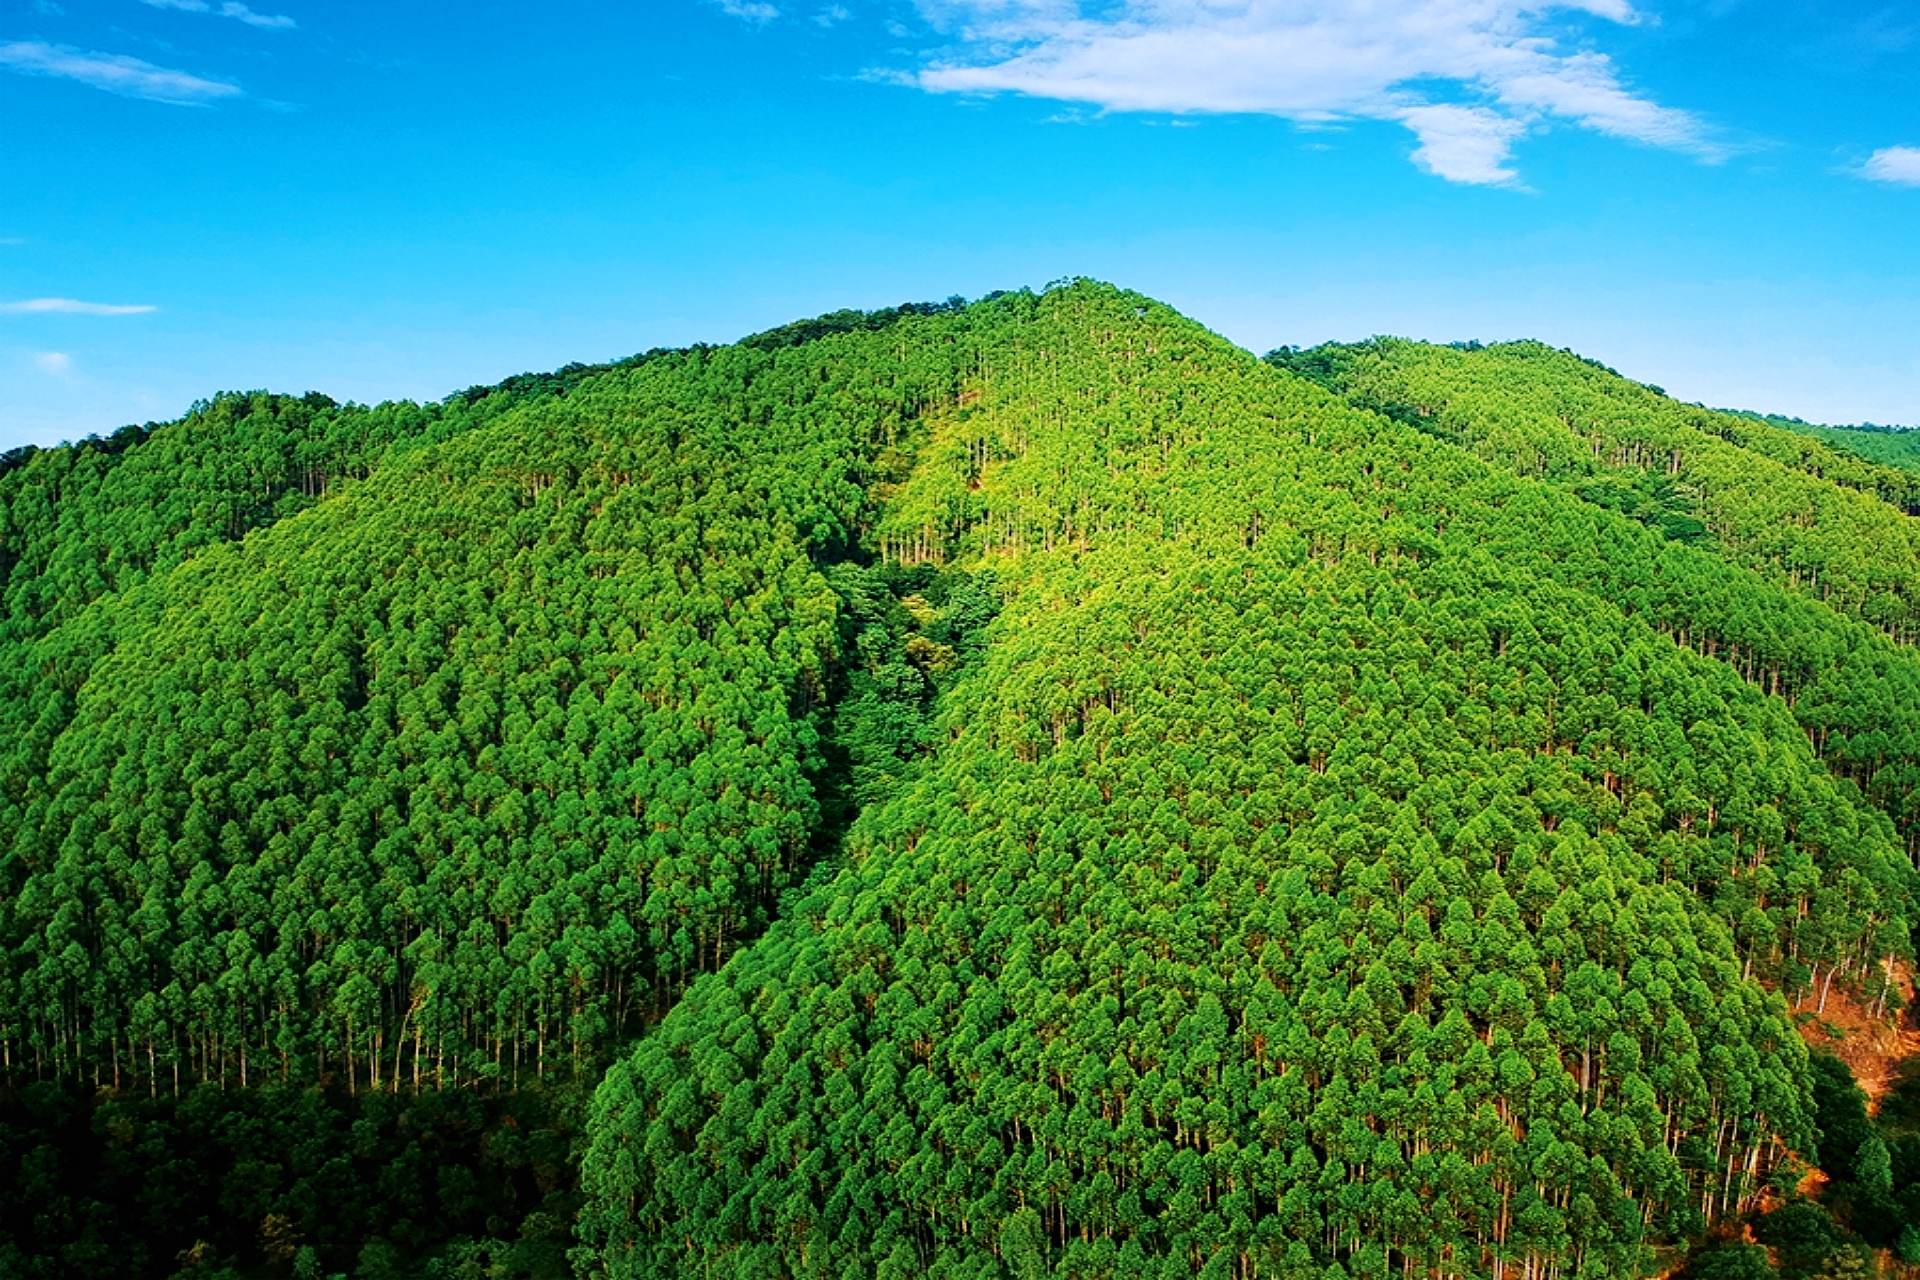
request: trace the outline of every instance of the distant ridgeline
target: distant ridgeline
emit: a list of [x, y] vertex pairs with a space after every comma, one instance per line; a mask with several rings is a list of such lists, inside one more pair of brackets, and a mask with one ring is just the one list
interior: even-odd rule
[[[1892, 1018], [1908, 988], [1920, 821], [1920, 479], [1766, 423], [1691, 407], [1539, 343], [1453, 349], [1389, 340], [1253, 357], [1146, 298], [1090, 282], [821, 319], [744, 340], [523, 377], [423, 406], [226, 395], [175, 423], [10, 458], [0, 477], [0, 1179], [0, 1271], [32, 1276], [578, 1275], [616, 1277], [1638, 1277], [1746, 1213], [1801, 1244], [1696, 1253], [1701, 1275], [1806, 1274], [1920, 1220], [1920, 1140], [1867, 1117], [1842, 1064], [1810, 1055], [1795, 1021]], [[1822, 1206], [1793, 1199], [1816, 1163], [1840, 1189]]]
[[1920, 472], [1920, 428], [1866, 423], [1838, 426], [1812, 424], [1793, 417], [1759, 414], [1748, 411], [1724, 411], [1736, 416], [1762, 421], [1767, 424], [1814, 437], [1832, 446], [1882, 464], [1903, 470]]

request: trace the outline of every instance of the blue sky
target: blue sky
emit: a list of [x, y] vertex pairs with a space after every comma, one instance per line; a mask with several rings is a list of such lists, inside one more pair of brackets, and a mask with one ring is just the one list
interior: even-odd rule
[[1253, 350], [1386, 333], [1436, 339], [1535, 337], [1585, 353], [1688, 399], [1835, 421], [1920, 422], [1920, 5], [1811, 0], [1590, 0], [1555, 7], [1504, 0], [553, 0], [545, 5], [343, 0], [7, 0], [0, 26], [0, 449], [174, 416], [218, 389], [323, 390], [341, 399], [430, 398], [516, 372], [743, 334], [809, 314], [1096, 276], [1157, 296]]

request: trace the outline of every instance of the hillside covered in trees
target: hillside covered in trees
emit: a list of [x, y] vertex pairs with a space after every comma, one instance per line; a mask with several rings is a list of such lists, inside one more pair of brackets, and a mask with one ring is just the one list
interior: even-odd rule
[[1866, 424], [1832, 426], [1808, 423], [1798, 418], [1744, 413], [1739, 416], [1754, 417], [1771, 425], [1817, 438], [1834, 447], [1886, 465], [1909, 471], [1920, 471], [1920, 428]]
[[1446, 348], [1394, 340], [1252, 356], [1146, 298], [1090, 282], [817, 319], [741, 341], [517, 378], [424, 407], [223, 395], [178, 422], [7, 459], [0, 481], [0, 1123], [0, 1272], [25, 1276], [1378, 1277], [1815, 1277], [1920, 1252], [1920, 1091], [1898, 1080], [1876, 1115], [1818, 1028], [1903, 1018], [1920, 914], [1920, 479], [1762, 422], [1698, 409], [1538, 343]]

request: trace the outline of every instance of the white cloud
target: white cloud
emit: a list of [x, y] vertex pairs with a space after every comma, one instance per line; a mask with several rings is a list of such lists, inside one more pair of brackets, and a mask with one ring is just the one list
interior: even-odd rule
[[149, 313], [157, 309], [151, 305], [125, 305], [94, 303], [64, 298], [41, 298], [14, 302], [0, 302], [0, 313], [26, 314], [35, 313], [62, 313], [98, 316], [120, 316]]
[[0, 66], [22, 73], [70, 79], [121, 95], [180, 105], [204, 105], [219, 99], [238, 96], [244, 92], [236, 85], [159, 67], [131, 57], [84, 51], [37, 41], [0, 42]]
[[919, 71], [915, 82], [932, 92], [1012, 92], [1123, 111], [1263, 113], [1312, 124], [1366, 118], [1403, 122], [1420, 138], [1413, 158], [1424, 167], [1452, 181], [1499, 185], [1518, 181], [1509, 164], [1512, 145], [1531, 128], [1551, 118], [1570, 120], [1601, 132], [1712, 158], [1720, 153], [1697, 118], [1641, 97], [1623, 84], [1610, 58], [1590, 49], [1564, 49], [1545, 25], [1548, 9], [1573, 10], [1626, 25], [1640, 20], [1626, 0], [992, 0], [919, 0], [923, 16], [958, 39], [947, 59]]
[[35, 362], [42, 371], [52, 376], [60, 376], [69, 372], [72, 364], [71, 356], [63, 352], [55, 351], [40, 353], [35, 356]]
[[814, 15], [813, 21], [822, 27], [830, 27], [851, 17], [851, 12], [842, 5], [836, 3], [829, 5]]
[[753, 22], [764, 23], [780, 16], [781, 12], [775, 5], [757, 0], [712, 0], [720, 9], [730, 16]]
[[1874, 152], [1859, 169], [1860, 175], [1873, 180], [1901, 185], [1920, 186], [1920, 148], [1905, 146], [1892, 146]]
[[1484, 185], [1509, 185], [1518, 182], [1518, 173], [1507, 167], [1513, 142], [1526, 128], [1521, 122], [1484, 108], [1443, 104], [1408, 107], [1397, 117], [1417, 134], [1420, 144], [1411, 156], [1416, 164], [1438, 176], [1454, 182]]
[[254, 12], [245, 5], [232, 0], [216, 5], [204, 0], [142, 0], [151, 7], [199, 13], [210, 13], [231, 18], [256, 27], [279, 29], [294, 28], [297, 24], [293, 18], [281, 15], [265, 15]]

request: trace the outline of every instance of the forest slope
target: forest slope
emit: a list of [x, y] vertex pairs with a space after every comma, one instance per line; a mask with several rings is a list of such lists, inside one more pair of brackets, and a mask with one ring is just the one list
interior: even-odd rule
[[[1266, 361], [1316, 381], [1352, 403], [1469, 450], [1511, 474], [1542, 480], [1519, 500], [1538, 504], [1550, 488], [1643, 525], [1668, 545], [1627, 551], [1618, 522], [1597, 524], [1560, 503], [1540, 515], [1539, 545], [1509, 544], [1508, 554], [1537, 557], [1544, 549], [1591, 587], [1786, 700], [1831, 769], [1857, 783], [1899, 825], [1910, 856], [1920, 861], [1920, 664], [1907, 623], [1919, 567], [1920, 483], [1912, 475], [1866, 462], [1760, 420], [1683, 405], [1583, 358], [1536, 343], [1442, 346], [1378, 338], [1370, 343], [1270, 352]], [[1706, 565], [1707, 558], [1758, 571], [1780, 590]]]
[[1802, 420], [1771, 415], [1744, 414], [1778, 427], [1815, 438], [1833, 447], [1883, 465], [1911, 472], [1920, 472], [1920, 431], [1910, 427], [1887, 427], [1875, 425], [1831, 426], [1808, 423]]
[[[600, 1089], [586, 1163], [587, 1229], [611, 1275], [1380, 1274], [1404, 1268], [1634, 1275], [1652, 1244], [1750, 1204], [1776, 1160], [1810, 1145], [1802, 1044], [1756, 977], [1795, 986], [1822, 974], [1870, 985], [1882, 960], [1907, 952], [1911, 874], [1885, 818], [1826, 772], [1785, 706], [1582, 584], [1567, 559], [1519, 553], [1546, 514], [1577, 520], [1590, 509], [1278, 374], [1143, 298], [1080, 285], [1041, 298], [1031, 321], [990, 352], [884, 508], [876, 542], [889, 558], [991, 566], [1010, 593], [982, 664], [947, 695], [941, 739], [915, 780], [858, 819], [843, 866], [722, 972], [703, 980]], [[1624, 517], [1602, 515], [1599, 529], [1630, 556], [1659, 549]], [[1705, 577], [1739, 572], [1704, 554], [1681, 568]], [[1847, 939], [1829, 950], [1807, 920]]]
[[805, 355], [732, 350], [681, 356], [410, 453], [362, 485], [237, 545], [212, 549], [117, 603], [141, 623], [89, 671], [44, 768], [19, 779], [5, 918], [7, 1053], [44, 1069], [190, 1078], [307, 1077], [331, 1060], [372, 1088], [388, 1077], [456, 1084], [482, 1074], [543, 1074], [553, 1041], [570, 1066], [700, 966], [714, 966], [771, 906], [815, 829], [813, 704], [823, 698], [835, 603], [806, 546], [845, 536], [860, 508], [859, 458], [914, 393], [821, 376]]
[[[1146, 298], [1084, 281], [1032, 293], [821, 317], [742, 341], [509, 380], [429, 407], [223, 396], [178, 425], [11, 460], [0, 480], [5, 846], [0, 853], [0, 1172], [16, 1181], [0, 1263], [40, 1278], [190, 1271], [552, 1274], [576, 1209], [565, 1147], [579, 1139], [585, 1275], [1121, 1275], [1631, 1274], [1818, 1156], [1829, 1101], [1787, 1011], [1840, 991], [1878, 1011], [1910, 946], [1920, 817], [1920, 667], [1905, 614], [1915, 573], [1910, 478], [1747, 424], [1737, 441], [1561, 353], [1327, 348], [1265, 364]], [[604, 1078], [582, 1133], [570, 1090]], [[178, 1185], [138, 1188], [136, 1151]]]
[[1273, 353], [1268, 359], [1315, 377], [1357, 403], [1381, 409], [1521, 474], [1576, 487], [1588, 500], [1633, 514], [1684, 540], [1710, 540], [1735, 560], [1880, 627], [1904, 643], [1920, 637], [1919, 530], [1903, 515], [1920, 509], [1920, 479], [1760, 421], [1683, 405], [1588, 360], [1532, 342], [1450, 347], [1378, 338], [1362, 345]]

